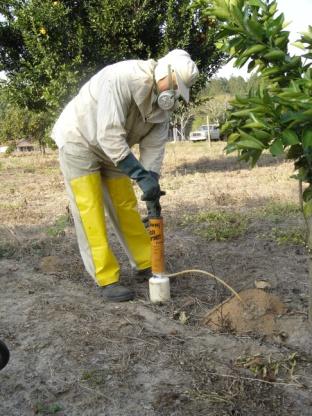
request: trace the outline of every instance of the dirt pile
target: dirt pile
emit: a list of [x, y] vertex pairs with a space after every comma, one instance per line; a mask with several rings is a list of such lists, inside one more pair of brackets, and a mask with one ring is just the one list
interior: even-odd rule
[[278, 320], [281, 315], [285, 314], [287, 309], [285, 305], [275, 296], [260, 289], [248, 289], [239, 293], [241, 300], [236, 297], [230, 298], [216, 307], [212, 310], [208, 312], [204, 318], [203, 323], [212, 329], [223, 332], [234, 332], [239, 334], [250, 333], [254, 333], [264, 335], [272, 335], [280, 331]]
[[53, 273], [57, 272], [62, 271], [62, 270], [64, 266], [64, 262], [59, 257], [55, 256], [46, 256], [41, 259], [41, 260], [38, 266], [38, 270], [44, 273]]

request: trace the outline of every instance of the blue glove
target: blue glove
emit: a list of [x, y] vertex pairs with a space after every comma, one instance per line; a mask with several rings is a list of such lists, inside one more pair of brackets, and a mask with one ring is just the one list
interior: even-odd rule
[[146, 170], [143, 166], [136, 158], [131, 152], [127, 157], [119, 162], [117, 166], [120, 170], [131, 178], [135, 180], [143, 193], [141, 197], [141, 201], [154, 201], [161, 196], [161, 192], [160, 187], [158, 181], [151, 172]]

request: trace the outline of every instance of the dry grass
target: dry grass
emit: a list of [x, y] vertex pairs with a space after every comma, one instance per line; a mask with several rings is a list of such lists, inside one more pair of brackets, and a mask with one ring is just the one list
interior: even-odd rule
[[163, 172], [162, 187], [168, 192], [163, 201], [163, 206], [171, 211], [178, 210], [182, 203], [186, 209], [207, 209], [212, 210], [223, 207], [229, 210], [245, 210], [252, 207], [259, 207], [270, 202], [297, 203], [298, 199], [297, 190], [297, 182], [289, 177], [294, 172], [292, 163], [277, 159], [265, 154], [257, 167], [251, 170], [242, 162], [238, 162], [235, 154], [228, 156], [223, 151], [225, 145], [223, 142], [213, 143], [210, 149], [207, 143], [186, 143], [168, 144]]
[[57, 153], [53, 152], [43, 156], [41, 154], [33, 153], [19, 156], [1, 157], [0, 179], [2, 184], [1, 191], [2, 195], [0, 203], [0, 223], [5, 226], [20, 225], [30, 225], [46, 223], [53, 223], [58, 216], [64, 214], [67, 203], [67, 199], [64, 190], [63, 180], [58, 167]]
[[[245, 210], [254, 207], [265, 206], [268, 202], [297, 204], [297, 184], [295, 180], [290, 178], [293, 170], [292, 163], [274, 159], [268, 155], [264, 155], [258, 166], [251, 171], [245, 164], [238, 162], [235, 156], [226, 156], [224, 150], [225, 142], [212, 143], [211, 149], [207, 143], [183, 143], [168, 143], [163, 169], [161, 183], [167, 194], [162, 200], [164, 213], [174, 213], [183, 209], [184, 213], [205, 209], [213, 210], [222, 208], [228, 210]], [[0, 157], [0, 178], [2, 185], [2, 196], [0, 204], [0, 220], [3, 225], [10, 225], [52, 223], [59, 216], [64, 214], [67, 206], [67, 200], [64, 190], [63, 180], [58, 167], [57, 151], [43, 156], [39, 154], [27, 154], [20, 156]]]

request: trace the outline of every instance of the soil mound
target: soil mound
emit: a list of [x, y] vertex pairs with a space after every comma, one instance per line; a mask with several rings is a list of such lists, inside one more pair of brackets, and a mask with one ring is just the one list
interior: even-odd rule
[[46, 256], [41, 259], [38, 269], [42, 272], [45, 273], [55, 273], [63, 270], [64, 266], [63, 262], [59, 257], [55, 256]]
[[266, 335], [272, 335], [279, 331], [278, 318], [287, 311], [286, 306], [280, 301], [278, 297], [259, 289], [248, 289], [239, 293], [242, 301], [235, 297], [230, 298], [207, 313], [202, 322], [214, 330], [224, 332], [234, 332], [239, 334], [250, 333], [249, 332]]

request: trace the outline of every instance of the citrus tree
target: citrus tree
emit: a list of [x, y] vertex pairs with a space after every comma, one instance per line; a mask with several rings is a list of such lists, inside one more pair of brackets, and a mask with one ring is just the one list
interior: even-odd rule
[[182, 48], [189, 51], [200, 67], [202, 75], [197, 89], [205, 83], [206, 79], [216, 71], [222, 62], [222, 54], [215, 46], [216, 23], [203, 14], [200, 7], [192, 7], [190, 0], [170, 0], [163, 2], [156, 0], [67, 0], [10, 0], [0, 2], [0, 71], [5, 71], [6, 77], [3, 83], [8, 92], [10, 101], [18, 106], [40, 114], [40, 119], [46, 118], [45, 128], [47, 131], [64, 106], [77, 92], [80, 86], [91, 76], [106, 65], [125, 59], [140, 59], [157, 58], [174, 48]]
[[239, 68], [248, 63], [248, 72], [257, 71], [262, 81], [258, 89], [245, 97], [237, 96], [233, 102], [228, 120], [223, 127], [228, 136], [227, 153], [238, 151], [241, 159], [255, 165], [264, 150], [268, 149], [273, 156], [285, 154], [287, 158], [293, 160], [297, 178], [304, 186], [299, 187], [308, 234], [310, 294], [309, 317], [312, 321], [312, 259], [311, 255], [312, 245], [312, 69], [311, 65], [312, 51], [312, 27], [310, 26], [295, 45], [303, 50], [302, 55], [292, 55], [289, 51], [289, 33], [285, 28], [284, 14], [278, 12], [276, 0], [271, 1], [253, 0], [200, 0], [199, 2], [209, 17], [215, 19], [220, 23], [218, 35], [218, 47], [234, 59], [234, 65]]

